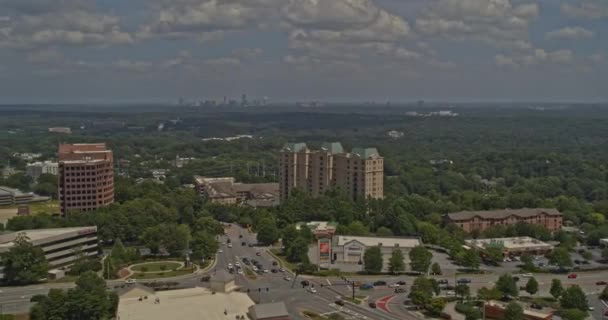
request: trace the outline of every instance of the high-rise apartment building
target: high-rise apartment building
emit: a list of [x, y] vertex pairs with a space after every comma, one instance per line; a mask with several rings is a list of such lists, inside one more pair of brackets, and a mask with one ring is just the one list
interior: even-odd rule
[[107, 148], [105, 143], [98, 143], [94, 144], [63, 144], [59, 146], [58, 159], [59, 157], [59, 183], [58, 188], [62, 215], [72, 212], [77, 212], [93, 210], [98, 208], [107, 206], [114, 202], [113, 152]]
[[383, 198], [383, 190], [384, 170], [383, 159], [375, 148], [355, 148], [350, 152], [345, 152], [340, 142], [323, 143], [319, 150], [310, 150], [305, 143], [288, 143], [281, 149], [279, 165], [280, 189], [281, 200], [286, 200], [295, 188], [309, 193], [315, 197], [323, 194], [330, 189], [339, 189], [354, 200], [372, 198], [376, 199]]

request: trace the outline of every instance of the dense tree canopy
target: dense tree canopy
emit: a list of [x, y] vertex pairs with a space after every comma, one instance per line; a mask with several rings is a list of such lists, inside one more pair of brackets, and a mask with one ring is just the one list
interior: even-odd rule
[[24, 285], [37, 282], [46, 277], [48, 269], [48, 264], [45, 258], [44, 253], [40, 247], [35, 247], [29, 240], [25, 234], [19, 233], [14, 241], [14, 245], [6, 252], [1, 254], [0, 258], [0, 262], [3, 267], [4, 281], [12, 285]]

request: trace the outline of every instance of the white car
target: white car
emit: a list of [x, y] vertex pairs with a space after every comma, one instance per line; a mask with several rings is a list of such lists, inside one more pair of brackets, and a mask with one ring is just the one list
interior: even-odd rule
[[534, 276], [533, 275], [532, 273], [525, 273], [521, 275], [523, 276], [522, 277], [530, 278]]
[[127, 279], [125, 282], [125, 284], [134, 284], [138, 281], [136, 279], [132, 278], [131, 279]]
[[279, 271], [282, 272], [286, 272], [286, 270], [284, 268], [280, 268]]
[[388, 285], [388, 287], [392, 288], [396, 288], [401, 286], [400, 284], [396, 283]]
[[220, 249], [219, 248], [218, 253], [223, 253], [223, 251], [224, 250]]
[[595, 310], [593, 306], [589, 306], [588, 309], [590, 311], [594, 311]]
[[447, 291], [446, 294], [448, 296], [454, 296], [455, 294], [455, 292], [453, 291]]
[[232, 243], [229, 243], [228, 246], [228, 248], [232, 248]]
[[315, 294], [313, 293], [317, 293], [317, 291], [314, 287], [310, 287], [308, 290], [309, 292]]
[[228, 268], [233, 268], [233, 264], [232, 263], [228, 263], [227, 267], [228, 265]]
[[255, 265], [254, 265], [253, 267], [252, 265], [252, 269], [254, 272], [259, 270], [258, 269]]
[[236, 261], [234, 265], [238, 267], [242, 266], [241, 265], [240, 262], [237, 261], [237, 263]]
[[283, 278], [285, 279], [283, 280], [289, 281], [293, 280], [288, 276]]
[[263, 272], [265, 273], [269, 273], [269, 270], [268, 269], [264, 269]]
[[238, 269], [237, 274], [242, 275], [243, 273], [242, 269]]

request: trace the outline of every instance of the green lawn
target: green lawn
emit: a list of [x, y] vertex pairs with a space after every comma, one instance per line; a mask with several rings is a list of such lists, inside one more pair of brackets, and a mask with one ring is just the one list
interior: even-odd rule
[[181, 276], [193, 273], [192, 269], [188, 268], [189, 269], [182, 269], [175, 271], [160, 272], [152, 273], [143, 273], [137, 272], [135, 273], [131, 276], [128, 278], [143, 279], [165, 278], [167, 278]]
[[[30, 214], [34, 215], [44, 213], [52, 214], [55, 213], [59, 213], [60, 209], [59, 202], [58, 200], [51, 200], [49, 201], [34, 203], [26, 204], [29, 206]], [[16, 204], [11, 206], [0, 206], [0, 209], [15, 209], [19, 207]]]
[[[143, 272], [144, 267], [147, 270], [144, 272], [168, 272], [180, 267], [182, 265], [181, 264], [177, 262], [167, 261], [169, 262], [164, 262], [160, 261], [162, 262], [151, 262], [143, 264], [138, 265], [131, 268], [133, 271], [138, 272]], [[164, 271], [163, 269], [164, 266]]]
[[281, 250], [279, 249], [271, 249], [270, 252], [273, 257], [278, 260], [282, 267], [289, 270], [294, 271], [297, 267], [297, 266], [289, 262], [285, 259], [285, 256], [281, 255]]

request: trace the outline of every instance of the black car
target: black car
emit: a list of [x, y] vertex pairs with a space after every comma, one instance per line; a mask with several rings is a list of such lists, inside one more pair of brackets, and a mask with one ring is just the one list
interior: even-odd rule
[[375, 302], [370, 302], [369, 305], [370, 308], [376, 308], [377, 307]]
[[471, 280], [470, 279], [462, 278], [460, 279], [458, 279], [457, 282], [459, 284], [466, 284], [471, 283]]
[[302, 282], [301, 280], [301, 285], [304, 286], [309, 286], [310, 284], [311, 283], [307, 280], [303, 280]]
[[386, 281], [378, 280], [380, 281], [376, 281], [372, 284], [375, 286], [383, 286], [387, 285], [387, 282]]
[[581, 264], [581, 261], [577, 259], [573, 261], [575, 262], [573, 263], [577, 264]]
[[271, 272], [274, 273], [278, 273], [278, 270], [273, 268], [272, 270], [271, 268]]
[[255, 265], [259, 262], [255, 259], [251, 259], [251, 263]]
[[278, 264], [278, 262], [277, 261], [273, 261], [272, 264], [273, 266], [277, 266]]
[[340, 306], [344, 306], [344, 301], [342, 300], [337, 300], [336, 299], [335, 304]]
[[243, 235], [241, 234], [240, 233], [239, 238], [243, 238]]
[[406, 289], [404, 288], [396, 288], [394, 291], [394, 293], [398, 294], [399, 293], [405, 293], [406, 291]]
[[535, 303], [534, 302], [531, 306], [531, 308], [538, 309], [538, 310], [542, 310], [543, 308], [543, 306], [539, 304]]
[[442, 290], [449, 291], [455, 290], [455, 286], [450, 285], [446, 285], [439, 288]]
[[440, 284], [447, 284], [450, 282], [446, 279], [441, 279], [437, 281], [439, 285]]
[[210, 275], [206, 275], [204, 276], [199, 280], [202, 282], [206, 282], [210, 281], [211, 277]]
[[406, 285], [406, 282], [402, 280], [395, 282], [400, 285]]
[[247, 245], [246, 242], [242, 242], [241, 244], [242, 246], [246, 246]]

